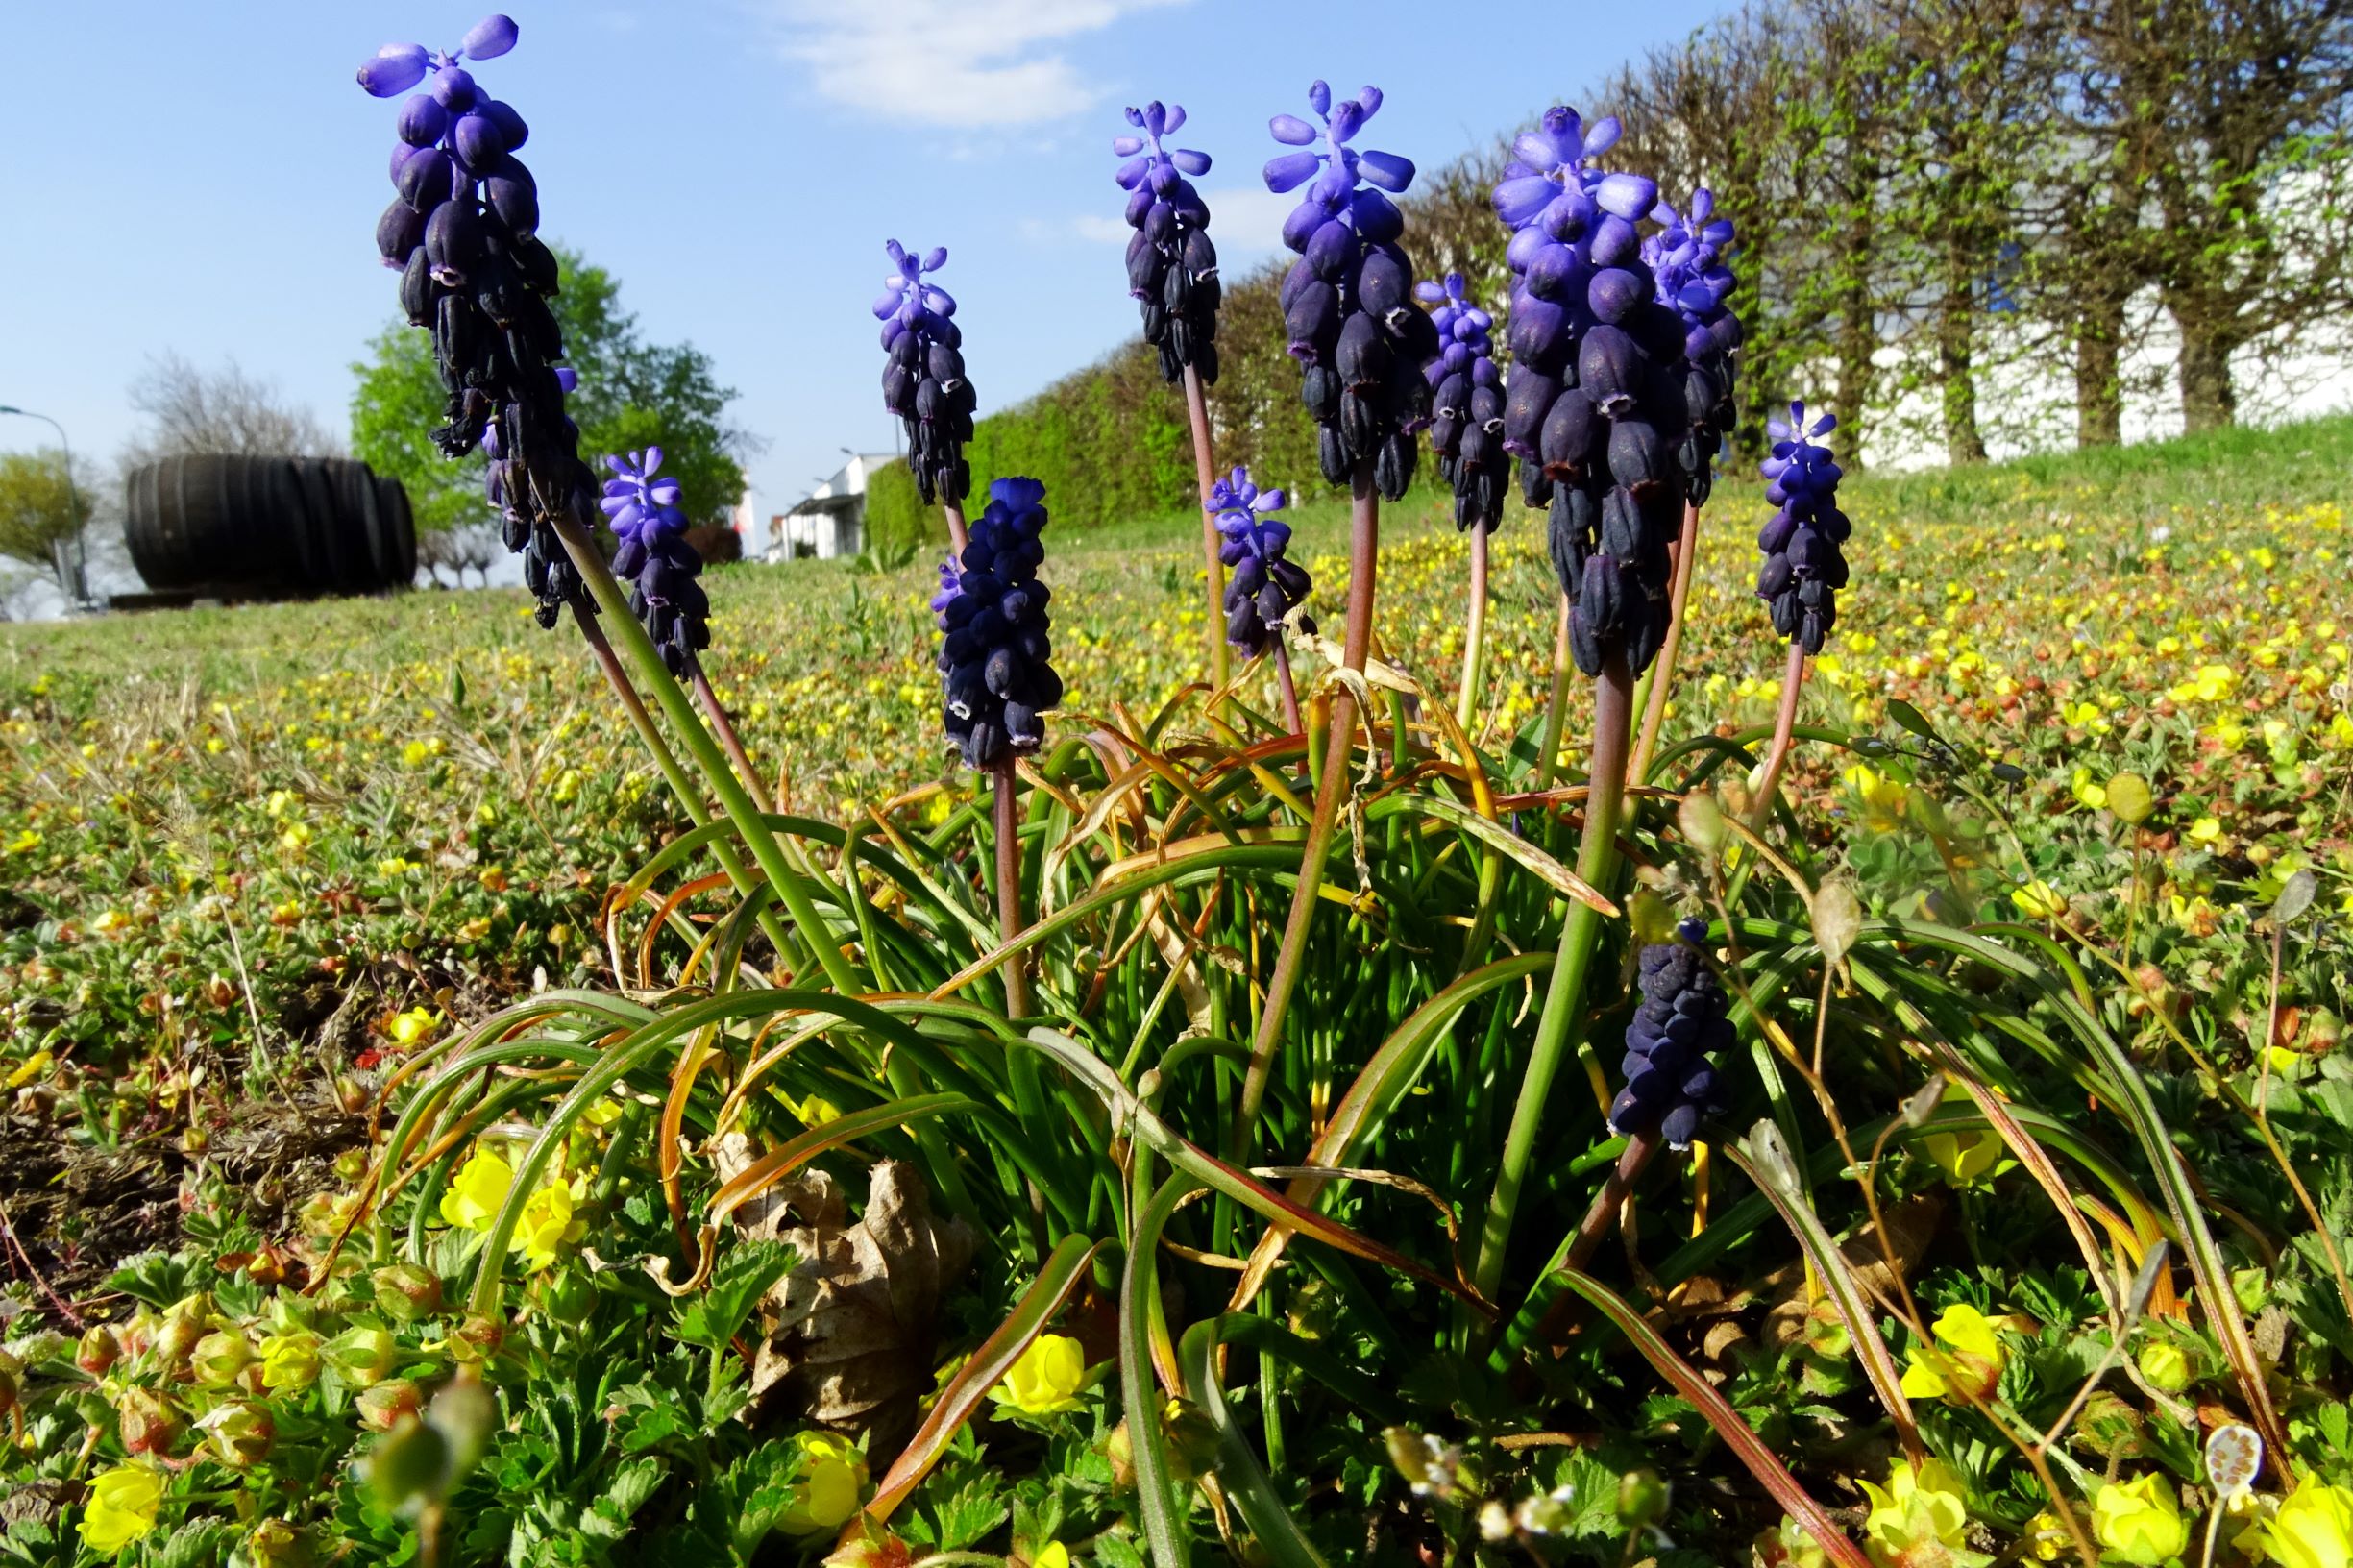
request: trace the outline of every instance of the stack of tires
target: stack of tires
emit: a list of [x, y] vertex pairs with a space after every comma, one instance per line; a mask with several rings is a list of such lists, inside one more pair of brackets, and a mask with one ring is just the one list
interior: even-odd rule
[[163, 458], [133, 471], [126, 478], [126, 534], [133, 562], [151, 591], [244, 600], [353, 595], [410, 587], [417, 570], [416, 540], [408, 497], [399, 480], [378, 477], [362, 461], [204, 454]]

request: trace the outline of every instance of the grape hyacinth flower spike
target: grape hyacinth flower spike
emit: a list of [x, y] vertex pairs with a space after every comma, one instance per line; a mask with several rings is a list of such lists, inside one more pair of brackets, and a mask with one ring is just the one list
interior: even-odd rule
[[[1298, 257], [1280, 287], [1289, 351], [1304, 366], [1302, 397], [1319, 426], [1319, 465], [1327, 481], [1351, 490], [1350, 588], [1341, 650], [1343, 667], [1360, 676], [1369, 659], [1378, 566], [1380, 499], [1402, 499], [1416, 467], [1419, 429], [1430, 422], [1431, 389], [1421, 368], [1438, 354], [1436, 331], [1412, 299], [1413, 264], [1399, 244], [1405, 220], [1389, 196], [1409, 188], [1414, 166], [1405, 158], [1350, 144], [1384, 102], [1379, 89], [1366, 86], [1352, 99], [1335, 101], [1327, 83], [1316, 81], [1307, 97], [1323, 129], [1288, 113], [1272, 116], [1269, 132], [1289, 150], [1264, 165], [1265, 184], [1277, 194], [1301, 191], [1301, 199], [1283, 226], [1283, 240]], [[1235, 1110], [1229, 1152], [1244, 1156], [1255, 1139], [1287, 1013], [1299, 978], [1328, 856], [1349, 787], [1350, 767], [1336, 757], [1324, 768], [1281, 943]], [[1357, 708], [1354, 691], [1344, 683], [1330, 698], [1328, 732], [1341, 745], [1353, 745]]]
[[944, 634], [938, 661], [944, 677], [944, 728], [961, 748], [968, 767], [991, 769], [1042, 746], [1042, 715], [1060, 704], [1064, 686], [1051, 663], [1049, 590], [1036, 576], [1044, 554], [1040, 533], [1048, 521], [1042, 482], [1016, 477], [993, 481], [986, 510], [973, 521], [952, 597], [944, 591], [935, 600], [937, 623]]
[[1643, 242], [1643, 257], [1654, 277], [1658, 300], [1675, 311], [1684, 327], [1682, 383], [1687, 429], [1678, 452], [1693, 505], [1704, 505], [1712, 485], [1712, 464], [1733, 424], [1737, 351], [1744, 337], [1741, 324], [1726, 304], [1737, 282], [1726, 259], [1735, 232], [1729, 219], [1715, 215], [1712, 191], [1697, 187], [1682, 214], [1662, 202], [1653, 214], [1664, 227]]
[[612, 563], [616, 576], [631, 583], [630, 604], [674, 675], [687, 676], [694, 668], [697, 653], [709, 646], [707, 595], [698, 580], [703, 561], [685, 536], [689, 522], [679, 505], [680, 486], [674, 478], [659, 475], [663, 454], [658, 447], [604, 458], [615, 477], [605, 482], [601, 504], [620, 544]]
[[1280, 640], [1278, 627], [1311, 591], [1311, 579], [1306, 570], [1286, 557], [1292, 529], [1272, 516], [1287, 506], [1287, 497], [1282, 489], [1261, 490], [1252, 480], [1246, 467], [1238, 467], [1213, 487], [1210, 508], [1224, 541], [1221, 551], [1223, 563], [1234, 569], [1225, 602], [1228, 642], [1253, 657]]
[[882, 323], [881, 341], [888, 357], [882, 380], [885, 407], [904, 422], [908, 465], [923, 502], [957, 508], [970, 490], [970, 478], [963, 448], [972, 439], [975, 392], [966, 375], [954, 298], [925, 276], [936, 273], [946, 263], [947, 250], [938, 247], [920, 257], [893, 239], [885, 247], [895, 269], [872, 310]]
[[378, 221], [377, 239], [383, 263], [401, 273], [400, 302], [406, 320], [432, 332], [436, 364], [447, 393], [446, 423], [432, 434], [443, 454], [455, 458], [482, 447], [491, 456], [487, 494], [502, 513], [508, 549], [521, 551], [542, 625], [551, 625], [566, 602], [587, 604], [581, 582], [549, 521], [555, 515], [587, 516], [590, 475], [578, 458], [576, 430], [566, 413], [562, 333], [549, 302], [557, 290], [557, 261], [537, 234], [540, 216], [535, 181], [515, 154], [527, 141], [528, 128], [514, 108], [488, 95], [462, 62], [494, 59], [515, 47], [518, 30], [512, 19], [495, 14], [473, 28], [454, 50], [429, 51], [417, 44], [387, 44], [358, 69], [358, 85], [377, 97], [403, 95], [431, 78], [429, 89], [409, 94], [401, 107], [389, 176], [398, 195]]
[[1122, 159], [1115, 182], [1129, 193], [1124, 218], [1134, 231], [1125, 257], [1132, 295], [1140, 302], [1144, 340], [1156, 350], [1164, 380], [1174, 383], [1189, 366], [1209, 385], [1217, 380], [1216, 323], [1222, 293], [1214, 246], [1207, 233], [1210, 210], [1189, 178], [1208, 174], [1213, 162], [1208, 155], [1191, 149], [1164, 149], [1161, 138], [1176, 132], [1187, 120], [1183, 107], [1153, 102], [1124, 111], [1136, 133], [1115, 137], [1112, 148]]
[[1776, 633], [1790, 642], [1768, 757], [1752, 775], [1754, 822], [1760, 829], [1771, 810], [1793, 742], [1808, 655], [1819, 653], [1835, 623], [1835, 594], [1849, 582], [1842, 547], [1851, 532], [1849, 521], [1834, 501], [1842, 472], [1820, 439], [1837, 427], [1835, 417], [1826, 413], [1807, 426], [1803, 404], [1792, 401], [1787, 423], [1769, 420], [1767, 429], [1775, 444], [1760, 470], [1768, 481], [1766, 500], [1778, 508], [1757, 535], [1763, 557], [1756, 583], [1756, 595], [1767, 602]]
[[1405, 220], [1389, 195], [1406, 191], [1415, 173], [1412, 162], [1396, 155], [1349, 145], [1383, 102], [1379, 89], [1365, 86], [1355, 99], [1335, 101], [1324, 82], [1311, 86], [1310, 104], [1323, 123], [1323, 131], [1292, 114], [1276, 114], [1269, 125], [1276, 141], [1299, 150], [1279, 155], [1264, 165], [1265, 184], [1277, 194], [1305, 189], [1283, 228], [1283, 242], [1300, 256], [1285, 279], [1280, 295], [1292, 355], [1304, 364], [1303, 399], [1320, 426], [1319, 461], [1327, 482], [1348, 484], [1357, 464], [1370, 464], [1381, 496], [1400, 500], [1410, 481], [1416, 460], [1415, 433], [1430, 421], [1431, 388], [1420, 368], [1438, 355], [1435, 330], [1409, 299], [1414, 268], [1399, 244]]
[[1686, 422], [1680, 375], [1685, 331], [1674, 310], [1659, 303], [1636, 225], [1656, 206], [1656, 184], [1644, 176], [1597, 170], [1591, 161], [1619, 139], [1614, 116], [1585, 127], [1575, 110], [1557, 106], [1514, 144], [1515, 159], [1492, 192], [1497, 213], [1515, 230], [1506, 255], [1514, 277], [1507, 338], [1515, 357], [1507, 396], [1505, 446], [1521, 460], [1524, 497], [1531, 505], [1549, 505], [1551, 556], [1570, 605], [1569, 647], [1580, 671], [1598, 675], [1613, 651], [1637, 674], [1651, 663], [1666, 634], [1670, 545], [1678, 530], [1686, 486], [1674, 452]]
[[[1505, 448], [1520, 460], [1525, 501], [1549, 507], [1548, 541], [1564, 605], [1537, 777], [1548, 786], [1559, 753], [1570, 665], [1595, 679], [1586, 804], [1576, 870], [1593, 888], [1609, 888], [1618, 872], [1616, 838], [1631, 751], [1634, 679], [1660, 652], [1670, 622], [1671, 556], [1688, 494], [1676, 453], [1685, 427], [1682, 320], [1660, 300], [1637, 228], [1658, 203], [1654, 180], [1594, 165], [1621, 135], [1614, 117], [1586, 126], [1575, 110], [1558, 105], [1514, 142], [1514, 158], [1491, 194], [1498, 216], [1514, 230], [1505, 257], [1514, 276], [1506, 339], [1515, 357], [1506, 389]], [[1602, 933], [1596, 911], [1582, 902], [1570, 906], [1483, 1228], [1475, 1286], [1490, 1297], [1501, 1286], [1507, 1247], [1550, 1094], [1562, 1064], [1583, 1039], [1586, 984]]]
[[1667, 635], [1649, 680], [1650, 688], [1632, 766], [1632, 776], [1645, 775], [1659, 735], [1679, 656], [1683, 618], [1695, 568], [1701, 509], [1711, 494], [1715, 461], [1735, 420], [1734, 391], [1742, 326], [1727, 304], [1736, 281], [1726, 259], [1735, 232], [1729, 220], [1716, 215], [1712, 191], [1699, 186], [1681, 214], [1662, 201], [1652, 215], [1664, 227], [1643, 241], [1643, 257], [1653, 272], [1660, 303], [1675, 310], [1685, 330], [1681, 377], [1685, 424], [1676, 445], [1676, 458], [1684, 475], [1686, 500], [1671, 582]]
[[1835, 622], [1835, 592], [1848, 583], [1848, 569], [1841, 548], [1851, 532], [1850, 522], [1834, 502], [1842, 471], [1819, 439], [1836, 429], [1836, 416], [1825, 413], [1807, 427], [1803, 403], [1789, 404], [1789, 422], [1768, 421], [1768, 432], [1775, 444], [1759, 470], [1768, 481], [1766, 500], [1778, 508], [1759, 532], [1758, 547], [1765, 556], [1756, 582], [1756, 595], [1769, 603], [1775, 633], [1801, 646], [1806, 654], [1818, 654]]
[[1504, 377], [1493, 356], [1492, 316], [1468, 301], [1464, 276], [1455, 271], [1442, 281], [1417, 283], [1416, 297], [1434, 306], [1430, 315], [1438, 340], [1438, 354], [1423, 369], [1434, 395], [1434, 417], [1429, 428], [1432, 452], [1455, 491], [1455, 520], [1458, 530], [1475, 526], [1491, 531], [1500, 522], [1509, 458], [1503, 450]]
[[1642, 1000], [1627, 1029], [1621, 1070], [1627, 1083], [1614, 1099], [1607, 1117], [1610, 1132], [1625, 1137], [1655, 1136], [1676, 1151], [1687, 1148], [1705, 1120], [1724, 1115], [1723, 1087], [1714, 1058], [1734, 1041], [1726, 994], [1697, 945], [1706, 930], [1703, 921], [1685, 920], [1678, 942], [1644, 946], [1637, 961]]

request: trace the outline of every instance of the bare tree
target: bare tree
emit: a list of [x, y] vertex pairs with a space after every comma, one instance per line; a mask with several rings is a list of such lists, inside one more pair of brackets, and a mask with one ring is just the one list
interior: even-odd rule
[[148, 428], [131, 440], [122, 455], [125, 467], [166, 456], [216, 453], [255, 455], [341, 455], [343, 444], [309, 409], [285, 402], [276, 384], [244, 372], [233, 359], [215, 371], [204, 371], [173, 352], [155, 359], [130, 389], [130, 404], [148, 419]]
[[479, 573], [486, 586], [489, 569], [504, 549], [498, 529], [489, 524], [470, 524], [421, 533], [418, 539], [418, 560], [428, 571], [435, 586], [448, 586], [441, 577], [446, 569], [455, 579], [455, 587], [465, 588], [468, 569]]

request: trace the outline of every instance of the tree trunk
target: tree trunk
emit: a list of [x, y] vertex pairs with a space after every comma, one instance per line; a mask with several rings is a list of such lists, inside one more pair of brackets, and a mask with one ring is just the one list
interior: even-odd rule
[[1868, 290], [1862, 280], [1863, 264], [1858, 251], [1851, 254], [1848, 263], [1857, 275], [1843, 291], [1836, 335], [1837, 399], [1836, 413], [1843, 427], [1842, 464], [1850, 472], [1862, 468], [1868, 411], [1877, 371], [1874, 356], [1879, 342]]
[[1973, 302], [1966, 281], [1950, 282], [1939, 307], [1938, 354], [1944, 432], [1949, 462], [1956, 465], [1985, 462], [1987, 454], [1979, 429], [1972, 352]]
[[2124, 324], [2124, 299], [2118, 291], [2107, 288], [2091, 297], [2077, 321], [2075, 380], [2079, 448], [2120, 445], [2122, 400], [2120, 364]]
[[2173, 310], [2181, 334], [2179, 372], [2185, 433], [2230, 428], [2235, 422], [2236, 397], [2228, 362], [2232, 345], [2226, 336], [2212, 330], [2202, 318], [2202, 313], [2178, 309]]

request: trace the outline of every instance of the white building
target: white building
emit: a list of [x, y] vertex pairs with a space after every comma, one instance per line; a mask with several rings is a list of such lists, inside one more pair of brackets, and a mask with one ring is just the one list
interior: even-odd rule
[[851, 454], [843, 468], [791, 509], [771, 519], [765, 558], [772, 563], [799, 558], [826, 559], [857, 555], [865, 547], [865, 499], [870, 478], [881, 467], [897, 459], [895, 453]]

